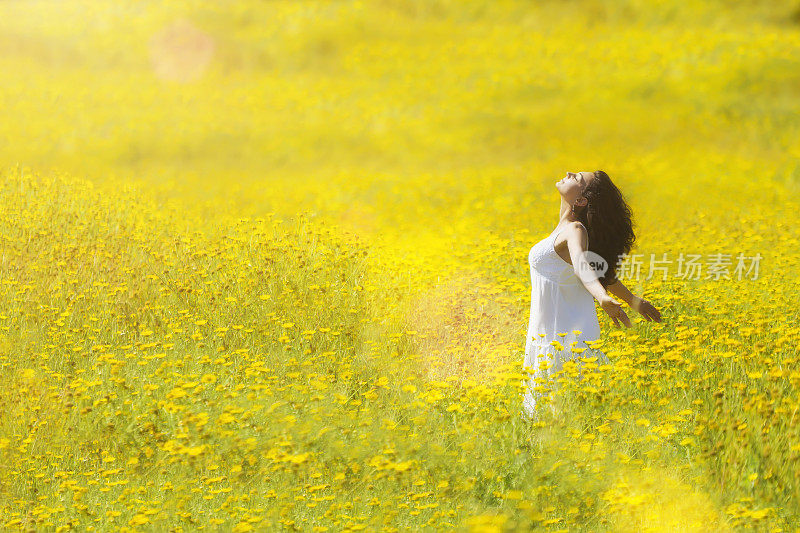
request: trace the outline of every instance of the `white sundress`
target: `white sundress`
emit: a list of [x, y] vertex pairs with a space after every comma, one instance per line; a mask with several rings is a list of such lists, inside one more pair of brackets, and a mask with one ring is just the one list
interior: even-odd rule
[[[531, 297], [530, 318], [526, 341], [525, 354], [523, 367], [531, 366], [533, 373], [526, 373], [528, 384], [523, 400], [524, 412], [531, 417], [535, 416], [536, 403], [540, 393], [532, 388], [543, 384], [534, 382], [535, 378], [545, 378], [563, 369], [563, 363], [576, 355], [571, 348], [588, 348], [580, 356], [598, 356], [598, 363], [608, 362], [608, 358], [598, 350], [592, 350], [584, 342], [599, 339], [600, 329], [592, 294], [585, 288], [570, 264], [558, 255], [554, 248], [555, 239], [566, 226], [562, 225], [532, 247], [528, 255], [531, 280]], [[540, 369], [540, 362], [550, 361], [553, 365], [546, 369]], [[563, 351], [550, 343], [557, 340]], [[557, 333], [567, 333], [563, 337]], [[577, 335], [574, 330], [581, 331]]]

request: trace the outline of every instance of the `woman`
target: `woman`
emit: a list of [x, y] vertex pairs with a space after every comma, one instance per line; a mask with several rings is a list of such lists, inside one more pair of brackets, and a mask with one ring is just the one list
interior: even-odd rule
[[616, 278], [617, 260], [629, 252], [635, 239], [630, 209], [619, 190], [603, 170], [593, 172], [569, 172], [555, 185], [561, 196], [559, 223], [550, 235], [533, 246], [528, 255], [532, 285], [530, 319], [526, 344], [524, 366], [532, 369], [523, 403], [526, 416], [535, 417], [536, 398], [539, 394], [533, 388], [542, 384], [535, 381], [562, 370], [564, 360], [572, 358], [572, 348], [587, 348], [585, 355], [596, 355], [607, 361], [605, 354], [592, 350], [585, 342], [599, 339], [600, 330], [594, 304], [595, 298], [617, 327], [622, 322], [627, 328], [632, 325], [620, 302], [609, 296], [611, 292], [648, 320], [662, 321], [660, 313], [650, 302], [634, 295]]

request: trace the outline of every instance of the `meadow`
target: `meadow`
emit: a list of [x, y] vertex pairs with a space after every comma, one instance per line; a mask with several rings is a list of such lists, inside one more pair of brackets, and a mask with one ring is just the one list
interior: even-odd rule
[[[800, 214], [800, 5], [790, 1], [567, 0], [177, 1], [0, 1], [0, 397], [0, 526], [18, 531], [675, 531], [800, 531], [800, 285]], [[568, 171], [606, 170], [632, 206], [643, 275], [624, 283], [663, 312], [663, 323], [645, 322], [629, 311], [634, 327], [618, 330], [598, 306], [607, 366], [578, 353], [555, 383], [543, 384], [557, 410], [536, 422], [522, 420], [522, 364], [530, 301], [528, 250], [558, 223], [557, 181]], [[726, 254], [733, 264], [722, 274], [647, 276], [650, 255]], [[737, 255], [760, 258], [758, 273], [734, 274]]]

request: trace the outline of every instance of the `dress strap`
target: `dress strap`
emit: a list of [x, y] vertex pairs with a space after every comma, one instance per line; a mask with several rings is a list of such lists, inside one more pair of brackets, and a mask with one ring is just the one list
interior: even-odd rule
[[[551, 237], [555, 238], [564, 228], [567, 225], [565, 224], [561, 226], [563, 227], [556, 227], [551, 234]], [[575, 221], [577, 222], [586, 229], [585, 225], [581, 222], [579, 221]], [[588, 228], [587, 231], [588, 233]]]

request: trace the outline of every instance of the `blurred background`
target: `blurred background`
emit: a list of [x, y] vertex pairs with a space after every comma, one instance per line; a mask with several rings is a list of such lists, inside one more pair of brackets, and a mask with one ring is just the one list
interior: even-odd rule
[[[654, 224], [694, 217], [712, 202], [743, 210], [737, 199], [752, 192], [777, 200], [777, 190], [798, 190], [800, 4], [794, 1], [563, 0], [527, 1], [450, 0], [153, 2], [11, 1], [0, 3], [0, 161], [6, 168], [16, 164], [42, 170], [60, 169], [102, 185], [116, 178], [138, 183], [156, 198], [197, 206], [205, 219], [271, 212], [292, 213], [304, 210], [335, 220], [362, 233], [398, 234], [400, 240], [450, 241], [489, 226], [505, 234], [521, 227], [541, 232], [557, 222], [557, 194], [553, 184], [568, 171], [606, 170], [633, 202], [643, 232]], [[551, 207], [545, 214], [537, 209], [544, 197]]]

